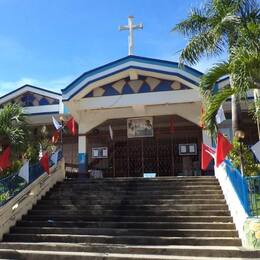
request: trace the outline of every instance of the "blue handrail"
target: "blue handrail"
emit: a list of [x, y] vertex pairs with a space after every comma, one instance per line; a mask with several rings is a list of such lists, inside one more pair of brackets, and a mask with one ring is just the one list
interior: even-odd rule
[[248, 184], [246, 178], [242, 176], [240, 171], [234, 167], [230, 161], [229, 160], [225, 160], [226, 165], [226, 169], [227, 175], [242, 205], [248, 215], [251, 215], [251, 210], [249, 200], [249, 191]]

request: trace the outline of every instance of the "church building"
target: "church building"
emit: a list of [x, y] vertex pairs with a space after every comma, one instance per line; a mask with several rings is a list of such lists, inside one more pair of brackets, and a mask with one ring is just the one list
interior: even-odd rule
[[[58, 121], [61, 116], [67, 119], [72, 115], [78, 124], [78, 136], [72, 136], [65, 134], [63, 141], [63, 150], [66, 162], [78, 165], [80, 172], [85, 172], [89, 169], [101, 170], [104, 177], [140, 177], [147, 173], [154, 173], [158, 176], [200, 175], [200, 148], [202, 142], [211, 145], [213, 141], [200, 126], [201, 100], [198, 85], [202, 73], [188, 66], [179, 67], [179, 63], [130, 55], [84, 73], [61, 91], [61, 94], [33, 86], [26, 85], [1, 97], [0, 104], [2, 106], [10, 102], [22, 104], [27, 120], [36, 130], [43, 125], [47, 125], [49, 129], [53, 131], [52, 120], [53, 115]], [[243, 122], [245, 126], [247, 143], [252, 145], [257, 139], [256, 127], [247, 114], [247, 107], [244, 106]], [[226, 136], [231, 137], [230, 102], [228, 101], [223, 105], [227, 119], [220, 125], [221, 130]], [[222, 87], [228, 84], [228, 78], [219, 82], [218, 87]]]

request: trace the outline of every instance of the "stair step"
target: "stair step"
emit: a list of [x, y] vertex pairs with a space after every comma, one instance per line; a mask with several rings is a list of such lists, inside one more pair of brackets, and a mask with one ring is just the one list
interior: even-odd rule
[[84, 221], [47, 221], [49, 220], [44, 221], [30, 220], [32, 221], [27, 220], [27, 221], [23, 220], [23, 221], [18, 222], [18, 226], [29, 227], [65, 227], [84, 228], [89, 227], [112, 228], [150, 228], [157, 229], [164, 228], [171, 229], [169, 228], [176, 229], [211, 229], [234, 230], [236, 226], [232, 223], [223, 223], [201, 222], [144, 222], [122, 222], [114, 221], [116, 222], [94, 221], [90, 222]]
[[[138, 204], [144, 205], [152, 203], [153, 204], [166, 204], [170, 205], [181, 204], [222, 204], [226, 205], [226, 203], [224, 199], [186, 199], [179, 198], [173, 199], [145, 199], [141, 200], [135, 199], [124, 199], [126, 198], [120, 199], [109, 199], [92, 197], [92, 198], [87, 200], [87, 204], [90, 205], [101, 204], [99, 205], [107, 204], [109, 204], [108, 203], [112, 205], [118, 203], [125, 203], [129, 205], [140, 205]], [[43, 199], [38, 202], [37, 205], [71, 205], [69, 204], [76, 205], [86, 205], [86, 200], [84, 200], [79, 198], [74, 200], [66, 199], [59, 199], [61, 200], [53, 199]]]
[[184, 215], [178, 216], [103, 216], [105, 215], [97, 216], [80, 216], [77, 214], [71, 215], [73, 214], [67, 214], [66, 216], [64, 215], [55, 215], [51, 216], [45, 215], [27, 215], [22, 218], [25, 220], [43, 220], [60, 221], [58, 220], [67, 221], [72, 221], [70, 220], [77, 221], [125, 221], [146, 222], [144, 221], [154, 222], [173, 221], [178, 222], [182, 221], [183, 222], [220, 222], [224, 223], [229, 222], [230, 224], [233, 220], [231, 216], [182, 216]]
[[110, 210], [97, 209], [93, 210], [75, 209], [70, 211], [66, 210], [55, 209], [51, 210], [30, 210], [29, 214], [32, 215], [41, 215], [41, 216], [45, 215], [50, 217], [60, 215], [64, 216], [74, 214], [80, 216], [137, 216], [149, 216], [147, 215], [156, 216], [229, 216], [230, 214], [228, 210], [188, 210], [190, 209], [184, 210], [156, 210], [156, 208], [153, 210], [146, 209], [132, 210], [126, 210], [122, 209]]
[[[132, 254], [106, 253], [84, 252], [59, 252], [41, 251], [19, 250], [18, 251], [14, 250], [0, 250], [0, 256], [10, 257], [15, 258], [21, 259], [22, 256], [24, 256], [26, 260], [44, 260], [48, 259], [53, 260], [73, 260], [77, 259], [78, 260], [83, 259], [98, 260], [103, 259], [118, 260], [123, 259], [127, 260], [136, 259], [140, 260], [144, 259], [155, 260], [210, 260], [219, 260], [219, 258], [198, 257], [174, 256], [163, 255], [141, 254], [136, 255]], [[241, 258], [229, 258], [223, 257], [222, 260], [241, 260]], [[246, 260], [249, 260], [253, 258], [243, 258]], [[254, 260], [259, 260], [260, 258], [254, 258]]]
[[46, 200], [76, 200], [78, 199], [83, 200], [102, 199], [107, 200], [111, 200], [115, 199], [115, 197], [119, 199], [134, 200], [141, 200], [149, 198], [152, 200], [171, 199], [181, 199], [179, 198], [188, 199], [206, 199], [204, 198], [213, 199], [223, 199], [225, 195], [221, 194], [206, 194], [208, 195], [200, 194], [185, 194], [165, 195], [166, 194], [155, 195], [151, 194], [143, 196], [136, 194], [129, 195], [129, 194], [122, 195], [119, 197], [118, 195], [108, 194], [96, 194], [92, 193], [87, 196], [81, 196], [72, 194], [64, 196], [61, 195], [63, 194], [51, 194], [51, 193], [46, 195], [43, 199]]
[[184, 190], [186, 189], [174, 190], [151, 190], [143, 191], [145, 190], [136, 191], [138, 190], [130, 191], [126, 190], [118, 191], [112, 189], [107, 191], [103, 190], [98, 190], [92, 189], [94, 190], [87, 190], [81, 191], [75, 190], [71, 191], [69, 190], [59, 191], [55, 191], [55, 190], [49, 195], [52, 197], [60, 196], [65, 197], [73, 192], [74, 195], [80, 195], [81, 198], [87, 197], [92, 194], [99, 195], [106, 195], [110, 194], [114, 196], [124, 196], [131, 195], [138, 196], [159, 195], [172, 195], [193, 194], [204, 195], [204, 197], [208, 194], [217, 195], [222, 194], [222, 190], [218, 189], [219, 190], [200, 190], [202, 189], [194, 190], [190, 189]]
[[81, 252], [111, 253], [126, 254], [136, 254], [165, 255], [175, 256], [204, 257], [221, 257], [222, 260], [224, 257], [228, 258], [235, 257], [239, 258], [244, 257], [253, 259], [260, 258], [260, 251], [246, 250], [240, 247], [224, 246], [220, 247], [216, 246], [184, 246], [180, 245], [162, 246], [146, 246], [132, 245], [124, 246], [126, 245], [100, 244], [81, 244], [59, 243], [26, 243], [6, 242], [0, 244], [0, 256], [1, 254], [1, 250], [5, 249], [22, 250], [32, 250], [36, 251], [40, 250], [47, 251], [58, 251]]
[[228, 210], [228, 208], [226, 204], [171, 204], [164, 204], [156, 205], [158, 204], [134, 205], [129, 205], [123, 202], [122, 203], [112, 204], [99, 204], [91, 205], [87, 204], [83, 205], [76, 205], [72, 204], [68, 205], [58, 205], [60, 206], [48, 204], [50, 205], [37, 205], [33, 207], [33, 210], [67, 210], [71, 211], [80, 209], [89, 210], [104, 210], [108, 209], [113, 210], [121, 209], [128, 210], [157, 210], [155, 211], [162, 210], [166, 210], [170, 208], [172, 209], [170, 210]]
[[61, 234], [26, 234], [12, 233], [5, 236], [5, 241], [24, 242], [54, 242], [77, 243], [109, 243], [118, 244], [141, 245], [203, 245], [208, 246], [212, 245], [219, 246], [241, 246], [241, 239], [234, 237], [207, 237], [203, 238], [199, 237], [165, 237], [143, 236], [120, 236], [98, 235], [83, 235]]
[[12, 233], [37, 234], [60, 234], [85, 235], [98, 235], [121, 236], [152, 236], [156, 237], [160, 236], [171, 237], [228, 237], [237, 237], [238, 235], [237, 231], [233, 230], [224, 230], [206, 229], [202, 230], [196, 229], [140, 229], [131, 228], [133, 229], [113, 228], [71, 228], [59, 227], [61, 228], [55, 227], [20, 227], [19, 226], [12, 228]]

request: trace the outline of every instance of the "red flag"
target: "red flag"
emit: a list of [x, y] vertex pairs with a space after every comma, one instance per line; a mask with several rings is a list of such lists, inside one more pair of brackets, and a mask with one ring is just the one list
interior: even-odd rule
[[216, 157], [216, 166], [218, 167], [224, 160], [227, 155], [233, 147], [233, 145], [228, 141], [229, 140], [222, 135], [224, 134], [218, 133], [217, 140]]
[[170, 129], [170, 133], [172, 133], [172, 135], [175, 131], [174, 122], [173, 118], [170, 119], [169, 127]]
[[207, 145], [202, 143], [201, 152], [201, 168], [202, 170], [206, 170], [209, 164], [214, 157], [212, 156], [215, 154], [215, 150]]
[[67, 126], [70, 131], [72, 135], [76, 135], [77, 131], [77, 129], [76, 122], [73, 117], [71, 117], [71, 119], [67, 122]]
[[52, 138], [52, 142], [53, 144], [57, 143], [60, 137], [60, 132], [59, 131], [55, 131], [53, 134]]
[[40, 160], [40, 164], [46, 173], [47, 172], [49, 174], [50, 174], [49, 169], [49, 158], [48, 153], [45, 153], [41, 159]]
[[11, 166], [10, 158], [11, 150], [10, 146], [8, 146], [3, 152], [0, 157], [0, 169], [3, 170]]
[[201, 105], [200, 118], [199, 124], [201, 128], [204, 128], [205, 126], [204, 121], [204, 117], [205, 113], [203, 105], [202, 107]]

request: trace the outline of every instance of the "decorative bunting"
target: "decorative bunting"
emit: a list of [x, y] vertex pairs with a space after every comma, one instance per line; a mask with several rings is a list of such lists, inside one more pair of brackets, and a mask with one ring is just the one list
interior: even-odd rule
[[56, 151], [56, 152], [51, 155], [51, 159], [55, 166], [56, 164], [57, 166], [58, 158], [59, 150]]
[[206, 144], [202, 144], [201, 151], [201, 168], [202, 170], [206, 170], [207, 169], [209, 164], [215, 156], [215, 150], [207, 145]]
[[204, 121], [204, 117], [205, 113], [203, 105], [202, 107], [201, 105], [200, 118], [199, 124], [201, 128], [204, 128], [205, 126]]
[[50, 174], [49, 169], [49, 157], [47, 151], [42, 157], [40, 160], [40, 164], [46, 173], [47, 172], [49, 174]]
[[24, 179], [28, 184], [29, 182], [29, 161], [25, 161], [25, 162], [19, 171], [18, 176], [19, 176]]
[[11, 166], [10, 158], [11, 150], [10, 146], [8, 146], [3, 152], [0, 157], [0, 170], [2, 170], [2, 171], [7, 168]]
[[74, 136], [77, 134], [77, 127], [76, 122], [72, 116], [69, 121], [66, 123], [68, 124], [66, 124], [71, 134]]
[[223, 108], [221, 104], [220, 108], [219, 108], [215, 118], [216, 119], [216, 123], [219, 124], [220, 124], [224, 121], [226, 120], [225, 114]]
[[256, 144], [251, 147], [251, 149], [259, 162], [260, 162], [260, 142], [259, 140]]
[[171, 135], [172, 134], [176, 131], [175, 130], [174, 122], [173, 118], [170, 118], [169, 127]]
[[57, 143], [60, 137], [60, 132], [59, 131], [55, 131], [53, 134], [52, 138], [52, 142], [53, 144]]
[[56, 130], [60, 130], [62, 128], [62, 124], [60, 124], [52, 115], [52, 118], [53, 124], [56, 129]]
[[110, 124], [109, 127], [109, 132], [111, 140], [113, 140], [113, 130]]
[[225, 158], [231, 150], [233, 147], [233, 145], [229, 142], [227, 138], [223, 137], [225, 136], [219, 132], [217, 136], [217, 140], [216, 157], [216, 165], [217, 167], [223, 162]]

